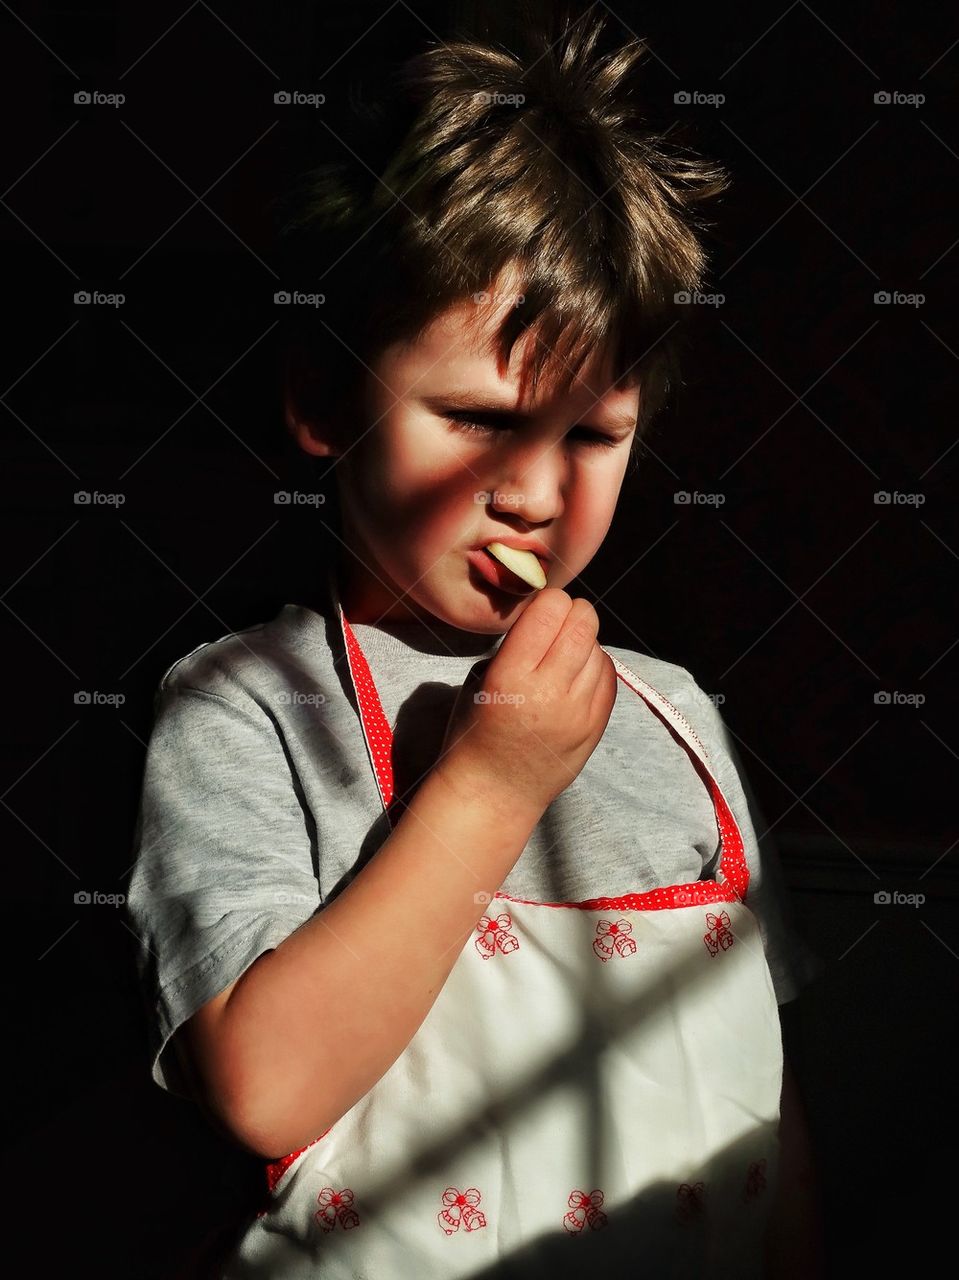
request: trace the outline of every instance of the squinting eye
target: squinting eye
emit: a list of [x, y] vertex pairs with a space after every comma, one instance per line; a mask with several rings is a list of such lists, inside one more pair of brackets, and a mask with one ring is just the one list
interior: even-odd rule
[[[460, 417], [453, 413], [444, 415], [449, 422], [458, 428], [468, 433], [485, 432], [495, 433], [510, 429], [508, 427], [496, 426], [489, 423], [466, 417]], [[618, 440], [587, 428], [581, 428], [583, 442], [589, 446], [612, 447], [618, 444]]]

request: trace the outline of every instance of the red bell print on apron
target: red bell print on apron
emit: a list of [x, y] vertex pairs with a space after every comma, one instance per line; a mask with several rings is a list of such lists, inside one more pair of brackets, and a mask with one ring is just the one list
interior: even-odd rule
[[476, 949], [483, 958], [491, 958], [498, 951], [507, 954], [519, 947], [519, 942], [511, 931], [512, 921], [510, 914], [503, 911], [493, 919], [484, 915], [476, 927], [481, 936], [475, 940]]
[[[498, 1268], [538, 1280], [588, 1265], [642, 1265], [659, 1280], [719, 1273], [761, 1280], [763, 1236], [777, 1165], [782, 1049], [778, 1008], [756, 918], [747, 905], [749, 876], [738, 828], [694, 729], [662, 694], [610, 655], [623, 686], [643, 700], [688, 753], [691, 785], [705, 785], [714, 807], [720, 850], [716, 879], [637, 892], [616, 883], [608, 895], [581, 902], [531, 902], [498, 892], [491, 897], [421, 1027], [384, 1076], [326, 1133], [267, 1167], [267, 1205], [245, 1232], [224, 1274], [225, 1280], [253, 1277], [353, 1280], [358, 1276], [448, 1280], [496, 1276]], [[393, 802], [392, 737], [368, 664], [341, 608], [333, 587], [346, 667], [356, 694], [362, 737], [387, 819]], [[430, 911], [430, 885], [422, 884], [423, 916]]]
[[346, 1230], [358, 1225], [359, 1219], [355, 1210], [351, 1207], [353, 1202], [353, 1192], [347, 1188], [335, 1193], [330, 1186], [322, 1189], [317, 1198], [320, 1207], [313, 1216], [323, 1231], [332, 1231], [338, 1224]]
[[438, 1216], [440, 1225], [444, 1232], [449, 1235], [458, 1230], [461, 1225], [468, 1231], [487, 1226], [485, 1216], [478, 1209], [481, 1197], [477, 1188], [470, 1188], [462, 1193], [451, 1187], [446, 1190], [443, 1195], [444, 1208]]
[[602, 1190], [594, 1190], [589, 1196], [580, 1191], [574, 1191], [571, 1195], [569, 1201], [571, 1209], [564, 1217], [564, 1226], [569, 1233], [581, 1232], [587, 1225], [594, 1230], [604, 1227], [607, 1223], [607, 1217], [601, 1210], [604, 1198]]
[[630, 937], [632, 926], [628, 921], [621, 919], [614, 923], [604, 919], [597, 923], [597, 936], [593, 943], [593, 950], [603, 962], [607, 961], [614, 953], [624, 957], [636, 952], [636, 941]]
[[734, 941], [730, 926], [730, 920], [727, 913], [724, 911], [717, 914], [706, 912], [707, 932], [703, 938], [711, 955], [717, 954], [720, 949], [726, 950]]

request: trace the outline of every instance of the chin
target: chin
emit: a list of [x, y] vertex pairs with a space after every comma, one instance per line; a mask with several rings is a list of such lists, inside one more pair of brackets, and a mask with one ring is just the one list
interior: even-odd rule
[[480, 634], [499, 635], [508, 630], [539, 593], [535, 591], [525, 596], [514, 596], [484, 585], [478, 588], [468, 588], [474, 597], [461, 612], [453, 611], [447, 619], [451, 625]]
[[[408, 598], [415, 606], [418, 619], [427, 625], [432, 619], [466, 632], [494, 636], [501, 635], [511, 627], [539, 592], [535, 591], [525, 595], [515, 595], [499, 589], [486, 582], [472, 566], [458, 581], [437, 583], [436, 590], [423, 597], [414, 598], [411, 590]], [[421, 588], [427, 585], [425, 573], [418, 582]]]

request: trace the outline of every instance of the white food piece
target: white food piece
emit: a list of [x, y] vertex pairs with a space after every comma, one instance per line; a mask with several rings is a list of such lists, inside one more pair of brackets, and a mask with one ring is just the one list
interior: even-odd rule
[[547, 579], [539, 560], [532, 552], [516, 549], [497, 542], [491, 542], [485, 549], [531, 587], [540, 589], [546, 586]]

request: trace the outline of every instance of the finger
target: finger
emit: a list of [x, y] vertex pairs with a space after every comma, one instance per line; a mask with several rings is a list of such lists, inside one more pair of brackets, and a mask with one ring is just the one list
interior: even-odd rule
[[586, 662], [570, 684], [569, 689], [570, 695], [577, 697], [586, 697], [591, 700], [594, 696], [602, 674], [602, 669], [606, 655], [595, 640]]
[[602, 731], [604, 732], [612, 713], [618, 691], [619, 678], [611, 657], [597, 645], [598, 652], [602, 654], [602, 668], [590, 706], [589, 719], [593, 725], [602, 720]]
[[542, 589], [513, 625], [499, 652], [506, 652], [510, 661], [515, 661], [524, 673], [531, 671], [539, 666], [559, 632], [573, 605], [573, 601], [563, 589], [546, 587]]
[[567, 690], [587, 662], [595, 644], [599, 626], [599, 619], [593, 606], [586, 599], [576, 598], [560, 631], [540, 666], [541, 671], [548, 674], [561, 687]]

